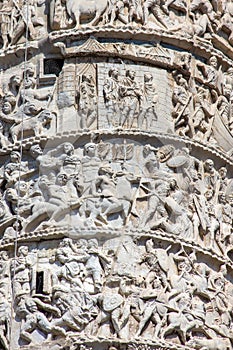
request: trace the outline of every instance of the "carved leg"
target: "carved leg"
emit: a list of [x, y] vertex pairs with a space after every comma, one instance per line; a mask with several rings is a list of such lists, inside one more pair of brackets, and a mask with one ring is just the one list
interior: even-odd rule
[[98, 10], [97, 9], [96, 14], [94, 18], [89, 24], [89, 25], [93, 26], [97, 24], [100, 18], [101, 14], [102, 13]]
[[119, 335], [120, 329], [120, 321], [119, 323], [120, 315], [121, 311], [119, 307], [117, 308], [116, 309], [112, 311], [111, 315], [111, 319], [113, 326], [114, 329], [117, 334], [118, 335]]
[[154, 310], [154, 309], [149, 306], [151, 305], [147, 305], [144, 310], [142, 318], [139, 324], [139, 327], [137, 332], [136, 335], [138, 337], [140, 336], [143, 330], [147, 323], [150, 319]]
[[146, 25], [148, 21], [149, 11], [148, 7], [147, 6], [143, 6], [143, 24]]
[[76, 24], [75, 28], [79, 28], [80, 26], [80, 13], [79, 10], [76, 14], [75, 12], [75, 20]]

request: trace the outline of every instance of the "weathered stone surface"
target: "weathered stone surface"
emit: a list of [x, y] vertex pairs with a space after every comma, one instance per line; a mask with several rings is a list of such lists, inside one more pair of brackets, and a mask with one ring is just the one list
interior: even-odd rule
[[233, 350], [233, 169], [233, 122], [232, 27], [233, 5], [231, 1], [121, 0], [82, 1], [66, 0], [3, 0], [0, 6], [0, 156], [0, 349], [9, 350], [61, 350], [170, 350], [174, 349]]

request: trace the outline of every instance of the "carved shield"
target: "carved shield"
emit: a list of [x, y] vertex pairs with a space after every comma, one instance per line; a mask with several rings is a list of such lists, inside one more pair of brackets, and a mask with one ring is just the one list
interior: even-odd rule
[[123, 303], [123, 297], [119, 294], [105, 294], [103, 300], [103, 307], [104, 311], [110, 312], [117, 308], [119, 306]]
[[181, 155], [179, 156], [177, 156], [173, 157], [167, 161], [167, 165], [172, 168], [175, 168], [183, 166], [188, 160], [189, 159], [185, 156]]

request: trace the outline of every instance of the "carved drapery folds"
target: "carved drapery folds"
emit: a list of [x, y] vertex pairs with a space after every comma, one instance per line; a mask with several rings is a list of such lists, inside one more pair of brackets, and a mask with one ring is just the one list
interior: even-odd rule
[[103, 0], [99, 1], [59, 0], [3, 0], [0, 5], [0, 263], [0, 349], [91, 350], [192, 350], [233, 350], [233, 273], [233, 174], [232, 170], [233, 132], [232, 1], [172, 0]]

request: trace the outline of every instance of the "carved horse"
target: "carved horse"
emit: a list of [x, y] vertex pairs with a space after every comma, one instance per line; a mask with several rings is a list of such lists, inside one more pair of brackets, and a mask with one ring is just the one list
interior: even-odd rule
[[108, 0], [100, 0], [96, 1], [90, 0], [66, 0], [66, 5], [67, 11], [69, 15], [76, 23], [76, 28], [80, 26], [80, 22], [81, 18], [93, 18], [93, 20], [88, 24], [91, 25], [95, 25], [98, 21], [100, 17], [106, 9], [108, 4]]
[[128, 200], [122, 199], [117, 200], [112, 198], [89, 198], [85, 203], [85, 205], [80, 208], [80, 213], [82, 216], [86, 214], [92, 219], [96, 222], [101, 222], [102, 220], [102, 223], [108, 224], [108, 216], [114, 214], [119, 215], [123, 218], [122, 219], [124, 223], [130, 211], [131, 204]]

